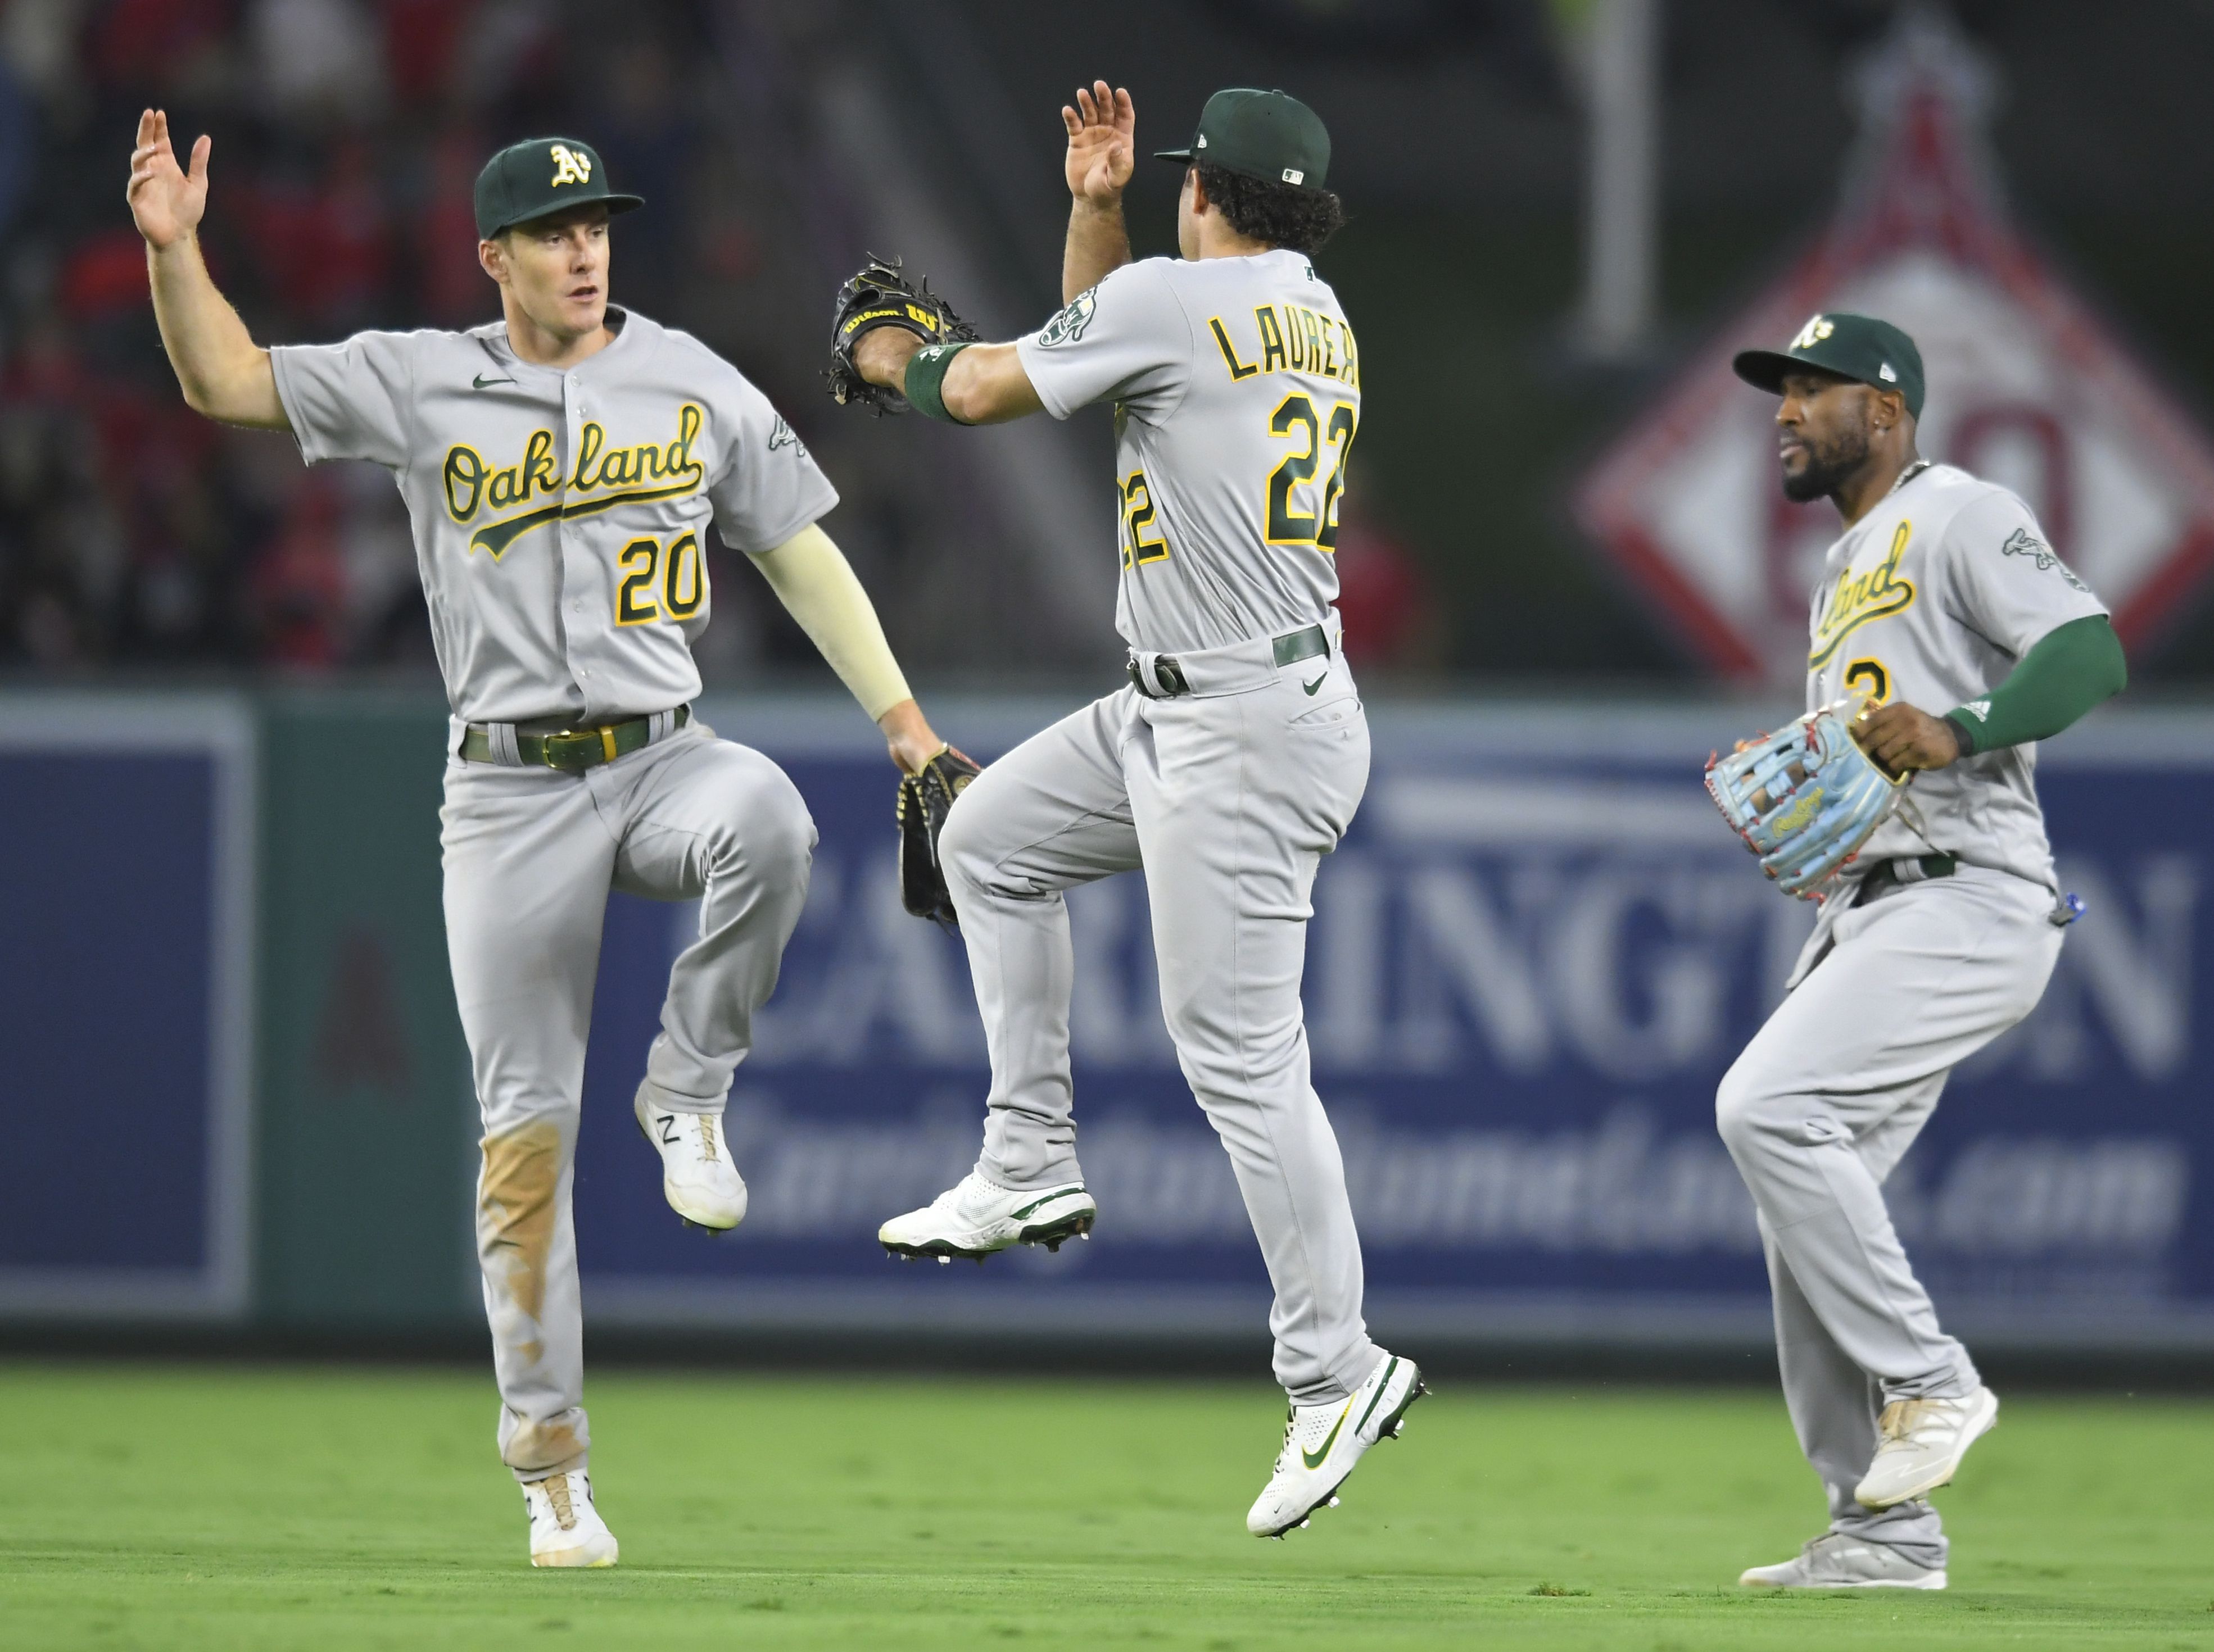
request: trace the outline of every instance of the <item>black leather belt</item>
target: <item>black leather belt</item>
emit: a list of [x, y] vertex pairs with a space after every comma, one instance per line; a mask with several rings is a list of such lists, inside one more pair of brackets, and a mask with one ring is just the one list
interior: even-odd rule
[[[1146, 681], [1135, 657], [1127, 662], [1127, 672], [1134, 686], [1142, 697], [1157, 699], [1180, 697], [1192, 692], [1175, 656], [1164, 654], [1156, 657], [1154, 674], [1161, 687], [1158, 690]], [[1274, 665], [1279, 668], [1308, 659], [1326, 655], [1330, 650], [1328, 634], [1321, 625], [1313, 625], [1274, 637], [1272, 643]]]
[[[517, 752], [524, 765], [578, 772], [601, 765], [648, 745], [651, 737], [652, 718], [641, 717], [615, 723], [541, 735], [517, 734]], [[497, 761], [489, 730], [473, 724], [467, 730], [459, 753], [465, 760], [486, 763]], [[673, 731], [688, 724], [688, 706], [676, 708], [670, 725]]]
[[[1853, 904], [1861, 905], [1894, 887], [1913, 882], [1953, 876], [1958, 869], [1957, 856], [1948, 854], [1936, 853], [1917, 857], [1901, 857], [1878, 862], [1863, 878]], [[1902, 865], [1917, 867], [1919, 875], [1901, 877], [1899, 869]]]

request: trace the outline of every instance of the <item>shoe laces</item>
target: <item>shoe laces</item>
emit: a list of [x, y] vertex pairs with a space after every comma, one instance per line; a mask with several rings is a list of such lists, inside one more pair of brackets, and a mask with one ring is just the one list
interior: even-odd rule
[[1295, 1406], [1287, 1406], [1283, 1442], [1275, 1465], [1275, 1472], [1280, 1473], [1283, 1472], [1295, 1448], [1295, 1438], [1298, 1422], [1298, 1413]]
[[566, 1473], [549, 1477], [538, 1483], [547, 1496], [557, 1524], [564, 1532], [574, 1529], [577, 1521]]
[[702, 1157], [705, 1161], [712, 1162], [719, 1158], [717, 1143], [717, 1119], [712, 1115], [701, 1114], [699, 1118]]
[[1943, 1411], [1949, 1409], [1950, 1402], [1936, 1399], [1896, 1400], [1886, 1405], [1880, 1415], [1879, 1428], [1882, 1445], [1912, 1443], [1922, 1429], [1944, 1421]]

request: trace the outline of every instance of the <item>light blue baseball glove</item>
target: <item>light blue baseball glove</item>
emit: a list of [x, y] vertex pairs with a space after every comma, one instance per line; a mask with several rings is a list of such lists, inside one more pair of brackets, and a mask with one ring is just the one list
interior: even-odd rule
[[1833, 880], [1894, 809], [1911, 773], [1894, 780], [1866, 755], [1851, 736], [1848, 722], [1863, 710], [1867, 702], [1857, 697], [1826, 705], [1772, 735], [1766, 733], [1742, 743], [1728, 756], [1710, 756], [1705, 775], [1707, 789], [1724, 817], [1760, 861], [1763, 870], [1783, 891], [1801, 899], [1822, 901]]

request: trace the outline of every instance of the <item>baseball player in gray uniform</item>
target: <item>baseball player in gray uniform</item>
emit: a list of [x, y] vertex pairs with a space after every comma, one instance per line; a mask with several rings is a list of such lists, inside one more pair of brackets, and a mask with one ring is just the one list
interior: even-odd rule
[[1782, 1382], [1799, 1441], [1827, 1491], [1832, 1523], [1794, 1559], [1745, 1571], [1746, 1586], [1944, 1588], [1948, 1545], [1928, 1494], [1950, 1480], [1970, 1445], [1995, 1422], [1998, 1405], [1961, 1344], [1944, 1332], [1892, 1225], [1881, 1186], [1932, 1113], [1950, 1070], [2029, 1013], [2043, 992], [2076, 904], [2061, 899], [2033, 779], [2036, 740], [2055, 735], [2124, 686], [2126, 667], [2104, 607], [2055, 553], [2027, 506], [2008, 490], [1917, 455], [1914, 434], [1925, 387], [1917, 346], [1898, 328], [1868, 317], [1835, 313], [1813, 317], [1787, 350], [1739, 354], [1736, 372], [1782, 399], [1777, 418], [1783, 491], [1796, 502], [1829, 497], [1845, 521], [1813, 594], [1807, 697], [1810, 710], [1857, 693], [1875, 703], [1853, 724], [1861, 747], [1892, 774], [1916, 771], [1898, 806], [1830, 891], [1783, 1002], [1734, 1064], [1718, 1090], [1718, 1127], [1756, 1202], [1770, 1271]]
[[817, 522], [837, 497], [790, 429], [743, 375], [689, 337], [608, 304], [609, 216], [643, 204], [611, 188], [597, 153], [577, 139], [531, 139], [494, 155], [475, 186], [480, 262], [498, 286], [504, 319], [468, 332], [364, 332], [339, 344], [260, 350], [210, 279], [193, 234], [206, 203], [208, 137], [180, 168], [161, 113], [141, 120], [127, 198], [145, 240], [162, 339], [191, 406], [218, 420], [293, 432], [305, 460], [366, 459], [390, 470], [407, 503], [450, 710], [442, 836], [450, 958], [485, 1131], [476, 1224], [501, 1405], [498, 1448], [525, 1493], [534, 1565], [613, 1565], [618, 1547], [591, 1501], [571, 1184], [590, 1003], [609, 891], [700, 902], [697, 937], [677, 958], [634, 1110], [662, 1161], [667, 1201], [691, 1225], [727, 1230], [743, 1216], [747, 1194], [719, 1125], [731, 1083], [805, 898], [815, 831], [796, 787], [762, 754], [715, 737], [688, 710], [701, 685], [688, 645], [708, 623], [711, 594], [703, 545], [711, 528], [751, 558], [885, 734], [893, 758], [911, 771], [942, 750], [907, 689], [865, 592]]
[[1072, 953], [1064, 889], [1141, 867], [1148, 882], [1163, 1010], [1185, 1076], [1229, 1153], [1275, 1286], [1275, 1372], [1292, 1399], [1285, 1444], [1247, 1526], [1269, 1537], [1303, 1524], [1422, 1392], [1416, 1364], [1379, 1348], [1365, 1332], [1361, 1257], [1335, 1135], [1311, 1081], [1300, 991], [1312, 881], [1351, 820], [1368, 777], [1369, 740], [1360, 697], [1340, 648], [1333, 549], [1346, 463], [1361, 410], [1358, 345], [1336, 298], [1310, 259], [1340, 220], [1325, 182], [1329, 138], [1313, 112], [1281, 92], [1225, 90], [1208, 101], [1191, 147], [1163, 155], [1186, 168], [1177, 222], [1182, 259], [1132, 262], [1120, 204], [1135, 150], [1129, 95], [1100, 82], [1064, 112], [1073, 204], [1063, 264], [1066, 308], [1037, 332], [1007, 344], [929, 344], [889, 326], [860, 338], [854, 366], [933, 418], [977, 424], [1111, 401], [1117, 430], [1118, 629], [1129, 645], [1128, 686], [1047, 729], [983, 771], [951, 811], [939, 853], [968, 950], [993, 1066], [985, 1138], [976, 1168], [931, 1205], [886, 1222], [879, 1237], [895, 1253], [967, 1256], [1088, 1229], [1095, 1210], [1077, 1157], [1069, 1050]]

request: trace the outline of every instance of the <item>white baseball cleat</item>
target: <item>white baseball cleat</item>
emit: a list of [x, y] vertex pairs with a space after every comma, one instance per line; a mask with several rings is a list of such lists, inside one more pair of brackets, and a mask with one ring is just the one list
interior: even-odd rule
[[934, 1256], [945, 1262], [957, 1256], [977, 1259], [1018, 1243], [1043, 1246], [1055, 1252], [1067, 1238], [1088, 1235], [1096, 1217], [1097, 1204], [1080, 1182], [1040, 1190], [1012, 1190], [999, 1186], [973, 1170], [928, 1206], [891, 1219], [880, 1228], [878, 1238], [890, 1253], [909, 1259]]
[[1740, 1575], [1739, 1584], [1750, 1588], [1816, 1589], [1887, 1588], [1942, 1590], [1947, 1588], [1947, 1571], [1942, 1567], [1931, 1569], [1916, 1564], [1893, 1545], [1861, 1540], [1841, 1533], [1828, 1532], [1807, 1543], [1799, 1556], [1773, 1565], [1748, 1569]]
[[1996, 1424], [1999, 1401], [1988, 1387], [1981, 1387], [1963, 1398], [1898, 1400], [1886, 1405], [1880, 1415], [1878, 1448], [1868, 1471], [1855, 1490], [1856, 1501], [1870, 1509], [1880, 1510], [1926, 1495], [1952, 1481], [1969, 1447]]
[[1428, 1392], [1415, 1362], [1387, 1355], [1347, 1401], [1290, 1408], [1284, 1443], [1270, 1479], [1249, 1512], [1246, 1527], [1257, 1537], [1280, 1538], [1288, 1530], [1306, 1524], [1315, 1508], [1337, 1504], [1336, 1492], [1367, 1448], [1379, 1439], [1401, 1433], [1404, 1412]]
[[725, 1231], [737, 1226], [746, 1214], [748, 1192], [728, 1149], [719, 1115], [676, 1112], [651, 1101], [648, 1083], [642, 1081], [634, 1098], [634, 1112], [641, 1131], [661, 1155], [664, 1166], [664, 1192], [669, 1204], [688, 1224], [713, 1231]]
[[608, 1568], [618, 1564], [618, 1542], [595, 1508], [588, 1474], [580, 1471], [557, 1474], [522, 1485], [529, 1521], [530, 1557], [533, 1567]]

